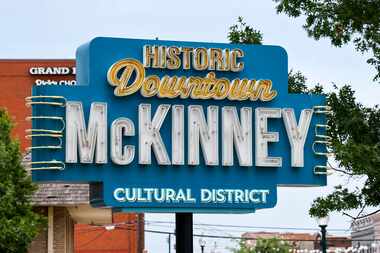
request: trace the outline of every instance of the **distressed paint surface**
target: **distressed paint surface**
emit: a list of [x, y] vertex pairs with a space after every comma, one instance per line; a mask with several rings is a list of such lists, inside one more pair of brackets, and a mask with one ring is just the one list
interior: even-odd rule
[[[290, 145], [282, 118], [268, 120], [268, 131], [279, 133], [279, 143], [269, 143], [269, 155], [282, 157], [282, 167], [240, 167], [235, 151], [233, 166], [222, 166], [221, 159], [222, 155], [221, 114], [222, 106], [235, 106], [239, 112], [241, 107], [251, 107], [253, 112], [256, 107], [275, 108], [293, 108], [298, 122], [302, 109], [310, 109], [317, 105], [324, 105], [326, 99], [322, 96], [316, 96], [287, 94], [287, 54], [283, 48], [275, 46], [218, 44], [213, 43], [137, 40], [127, 39], [97, 38], [77, 50], [77, 86], [67, 87], [34, 87], [33, 95], [60, 95], [71, 101], [79, 101], [83, 103], [84, 117], [87, 124], [91, 102], [106, 102], [108, 107], [108, 145], [110, 144], [110, 128], [113, 121], [120, 117], [126, 117], [134, 122], [137, 136], [124, 138], [124, 145], [134, 145], [136, 150], [135, 158], [131, 164], [123, 166], [112, 164], [110, 150], [107, 146], [109, 161], [105, 164], [66, 164], [65, 169], [61, 171], [51, 170], [33, 171], [33, 180], [37, 182], [52, 181], [81, 182], [102, 182], [104, 191], [102, 204], [131, 211], [158, 212], [179, 212], [183, 211], [200, 212], [252, 212], [257, 209], [274, 207], [277, 201], [277, 185], [304, 186], [302, 185], [315, 186], [326, 185], [326, 175], [316, 175], [313, 171], [314, 165], [326, 165], [326, 157], [314, 155], [312, 147], [315, 137], [315, 125], [324, 123], [325, 117], [317, 115], [313, 116], [306, 140], [304, 151], [304, 167], [300, 168], [292, 167]], [[137, 93], [124, 97], [115, 97], [114, 88], [107, 83], [107, 72], [111, 65], [122, 59], [133, 58], [143, 62], [143, 53], [142, 49], [144, 44], [214, 48], [241, 48], [245, 53], [244, 60], [245, 66], [241, 72], [216, 72], [217, 77], [224, 77], [229, 79], [244, 78], [259, 80], [264, 79], [272, 80], [274, 89], [278, 92], [277, 96], [270, 102], [254, 101], [206, 100], [160, 98], [156, 97], [146, 98]], [[158, 165], [155, 157], [152, 153], [152, 163], [148, 165], [138, 164], [138, 106], [143, 103], [152, 104], [152, 115], [160, 104], [185, 105], [185, 165]], [[113, 196], [114, 189], [119, 187], [126, 188], [152, 188], [191, 189], [194, 197], [199, 200], [199, 189], [262, 189], [269, 190], [266, 203], [255, 204], [251, 203], [197, 203], [117, 202]], [[187, 109], [188, 105], [200, 105], [205, 113], [210, 105], [219, 106], [219, 166], [206, 166], [201, 151], [200, 155], [200, 165], [194, 166], [187, 164], [187, 134], [188, 130]], [[161, 77], [165, 75], [190, 76], [204, 76], [210, 71], [184, 70], [166, 70], [145, 68], [147, 74]], [[33, 161], [59, 160], [65, 162], [65, 149], [56, 150], [33, 150]], [[160, 132], [170, 158], [172, 149], [171, 144], [171, 113], [168, 113], [162, 125]], [[65, 118], [65, 108], [45, 106], [34, 106], [33, 115], [56, 115]], [[36, 121], [33, 128], [55, 128], [59, 127], [52, 122]], [[33, 138], [33, 145], [46, 145], [47, 139]], [[253, 119], [253, 157], [255, 144], [254, 123]]]

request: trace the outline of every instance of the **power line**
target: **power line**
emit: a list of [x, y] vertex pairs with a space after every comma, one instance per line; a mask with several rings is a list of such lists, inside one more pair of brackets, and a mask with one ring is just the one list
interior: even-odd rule
[[[316, 228], [288, 227], [264, 226], [250, 226], [242, 225], [222, 224], [200, 223], [193, 223], [193, 226], [217, 227], [224, 228], [231, 228], [252, 229], [262, 229], [283, 230], [304, 230], [315, 231], [315, 230], [319, 231], [319, 228], [315, 227]], [[163, 224], [168, 224], [175, 225], [175, 222], [169, 221], [144, 220], [146, 221], [144, 221], [146, 225]], [[135, 225], [138, 223], [135, 221], [133, 222], [126, 222], [114, 223], [108, 225]], [[350, 229], [329, 228], [329, 231], [333, 231], [348, 232]], [[235, 232], [239, 232], [241, 231], [237, 231]]]
[[[251, 241], [257, 240], [262, 238], [251, 238], [247, 237], [231, 236], [214, 235], [206, 234], [193, 234], [193, 237], [199, 237], [224, 239], [243, 240], [248, 240], [246, 241], [253, 240]], [[351, 240], [353, 239], [337, 238], [328, 238], [329, 241], [346, 241], [348, 240], [357, 242], [380, 241], [380, 239], [369, 239], [371, 240], [363, 239], [357, 239]], [[167, 231], [151, 230], [145, 229], [145, 232], [150, 233], [163, 234], [168, 235], [170, 234], [175, 236], [174, 232]], [[285, 239], [279, 238], [280, 240], [287, 241], [293, 241], [297, 242], [302, 241], [318, 241], [320, 240], [302, 239]], [[117, 229], [132, 230], [128, 228], [123, 228], [121, 227]]]
[[[220, 233], [228, 234], [233, 233], [242, 233], [247, 232], [244, 228], [240, 228], [240, 231], [237, 227], [237, 229], [219, 228], [218, 227], [200, 226], [194, 225], [193, 229], [196, 230], [206, 231]], [[169, 225], [161, 224], [156, 224], [146, 223], [147, 226], [152, 227], [157, 227], [170, 228], [174, 228], [174, 226], [167, 224]]]
[[[229, 229], [228, 232], [247, 232], [243, 229], [253, 229], [276, 230], [294, 230], [299, 231], [303, 230], [314, 231], [319, 231], [319, 228], [306, 228], [286, 227], [264, 226], [247, 226], [241, 225], [221, 224], [199, 223], [194, 223], [193, 225], [199, 228], [194, 228], [200, 230], [204, 229], [205, 230], [212, 230], [220, 232], [227, 231], [226, 228], [235, 228], [243, 230], [233, 230]], [[145, 225], [152, 226], [160, 227], [173, 228], [176, 223], [169, 221], [163, 221], [145, 220]], [[132, 225], [132, 226], [137, 224], [137, 222], [123, 222], [119, 223], [108, 224], [116, 226], [121, 225]], [[348, 232], [350, 229], [339, 229], [329, 228], [329, 231], [342, 232]], [[79, 230], [91, 230], [91, 228], [82, 228]], [[205, 226], [207, 228], [201, 228]]]
[[[244, 240], [256, 240], [260, 238], [254, 238], [235, 236], [230, 236], [217, 235], [205, 234], [201, 233], [203, 234], [193, 234], [193, 237], [220, 239]], [[380, 239], [373, 239], [369, 240], [365, 239], [357, 239], [351, 240], [353, 239], [337, 238], [329, 238], [329, 241], [344, 241], [349, 240], [357, 242], [362, 242], [360, 241], [366, 242], [371, 241], [376, 242], [380, 241]], [[145, 229], [144, 232], [151, 233], [169, 235], [169, 234], [175, 236], [175, 232], [158, 230]], [[285, 239], [279, 238], [280, 240], [287, 241], [293, 241], [297, 242], [304, 241], [319, 241], [316, 239]], [[123, 226], [117, 226], [116, 224], [115, 229], [118, 229], [130, 231], [137, 231], [136, 229]], [[101, 233], [95, 238], [92, 241], [103, 235], [106, 230]], [[105, 230], [105, 226], [97, 226], [100, 227], [104, 227]], [[86, 245], [90, 242], [86, 242], [85, 245]], [[85, 232], [90, 232], [88, 231], [82, 231]], [[118, 223], [119, 225], [122, 223]]]
[[99, 238], [103, 235], [105, 234], [106, 230], [103, 231], [90, 240], [81, 245], [78, 246], [78, 248], [80, 248], [84, 247], [93, 242]]
[[[306, 230], [313, 231], [318, 230], [319, 232], [319, 228], [307, 228], [285, 227], [265, 226], [247, 226], [241, 225], [221, 224], [200, 223], [194, 223], [193, 225], [199, 226], [218, 227], [228, 228], [229, 227], [234, 228], [255, 229], [263, 229], [284, 230]], [[149, 226], [149, 223], [168, 224], [176, 224], [173, 222], [167, 221], [163, 221], [145, 220], [145, 221]], [[332, 231], [337, 231], [346, 232], [350, 230], [348, 229], [338, 229], [330, 228], [327, 230]]]

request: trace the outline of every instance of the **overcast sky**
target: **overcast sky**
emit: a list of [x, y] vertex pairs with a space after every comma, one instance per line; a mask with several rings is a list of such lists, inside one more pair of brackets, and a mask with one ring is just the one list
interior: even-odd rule
[[[315, 41], [307, 36], [302, 27], [303, 18], [293, 19], [275, 13], [275, 2], [254, 0], [216, 1], [195, 0], [189, 1], [159, 1], [93, 0], [89, 1], [67, 0], [63, 1], [47, 0], [22, 1], [18, 0], [3, 0], [0, 7], [0, 58], [74, 58], [76, 47], [97, 36], [153, 39], [157, 37], [167, 40], [218, 42], [227, 42], [228, 27], [236, 22], [238, 16], [245, 17], [246, 22], [264, 33], [264, 44], [280, 45], [287, 50], [289, 58], [289, 68], [302, 71], [312, 82], [324, 84], [329, 90], [334, 82], [336, 85], [351, 84], [357, 92], [358, 100], [367, 105], [373, 105], [379, 101], [378, 97], [380, 85], [371, 81], [374, 74], [373, 69], [365, 63], [367, 57], [357, 53], [352, 46], [337, 48], [331, 47], [328, 40]], [[333, 185], [342, 180], [338, 175], [329, 176], [329, 186], [321, 188], [280, 188], [278, 195], [278, 204], [274, 209], [258, 211], [254, 214], [238, 215], [195, 215], [195, 223], [229, 224], [250, 226], [309, 227], [316, 227], [316, 222], [307, 215], [312, 199], [331, 190]], [[146, 246], [150, 253], [168, 252], [166, 238], [161, 235], [154, 235], [146, 233]], [[329, 228], [337, 228], [348, 229], [350, 220], [338, 213], [331, 217]], [[224, 235], [229, 234], [240, 235], [241, 228], [238, 232], [225, 230], [204, 229], [195, 231], [199, 233]], [[145, 217], [149, 220], [174, 221], [174, 215], [150, 214]], [[173, 228], [162, 225], [147, 227], [156, 230], [173, 230]], [[220, 252], [230, 241], [223, 240], [216, 242]], [[210, 249], [213, 240], [208, 240], [206, 249]]]

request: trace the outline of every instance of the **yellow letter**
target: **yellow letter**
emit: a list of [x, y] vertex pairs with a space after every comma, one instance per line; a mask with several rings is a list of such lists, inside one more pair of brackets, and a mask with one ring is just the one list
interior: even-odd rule
[[211, 70], [224, 71], [223, 60], [222, 50], [218, 48], [210, 48], [209, 51], [210, 62], [209, 66], [209, 70]]
[[181, 49], [183, 53], [182, 59], [183, 69], [190, 69], [191, 65], [190, 67], [190, 55], [193, 50], [193, 48], [186, 47], [182, 47]]
[[222, 78], [217, 80], [215, 90], [215, 99], [217, 100], [221, 100], [227, 97], [228, 94], [230, 90], [230, 84], [229, 80], [225, 78]]
[[140, 91], [141, 95], [145, 97], [151, 97], [156, 95], [159, 89], [159, 85], [160, 81], [159, 77], [155, 75], [151, 75], [153, 76], [148, 76], [144, 81]]
[[175, 46], [171, 46], [173, 47], [169, 47], [167, 51], [168, 51], [167, 53], [168, 57], [167, 62], [167, 68], [172, 70], [177, 69], [180, 67], [180, 60], [178, 56], [180, 52], [179, 48]]
[[[134, 93], [140, 89], [142, 82], [145, 76], [145, 71], [141, 63], [134, 59], [124, 59], [115, 63], [110, 67], [108, 71], [107, 76], [108, 81], [111, 86], [117, 86], [114, 90], [115, 96], [126, 96]], [[130, 84], [128, 84], [132, 75], [135, 70], [135, 80]], [[120, 71], [122, 71], [120, 76], [119, 73]]]
[[[159, 52], [159, 47], [157, 46], [144, 45], [143, 52], [143, 63], [144, 67], [146, 67], [159, 68], [160, 66], [159, 61], [160, 63]], [[151, 62], [153, 59], [153, 63], [151, 66]]]
[[202, 71], [202, 70], [206, 70], [208, 66], [208, 54], [206, 48], [197, 48], [194, 50], [193, 57], [193, 67], [194, 69]]
[[236, 72], [242, 71], [244, 67], [244, 62], [241, 62], [237, 63], [237, 58], [241, 58], [244, 57], [244, 52], [240, 49], [233, 49], [231, 53], [231, 71]]

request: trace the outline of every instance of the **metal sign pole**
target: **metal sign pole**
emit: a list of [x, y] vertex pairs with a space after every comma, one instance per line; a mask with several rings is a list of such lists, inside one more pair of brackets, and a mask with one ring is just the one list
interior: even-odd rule
[[193, 253], [193, 214], [191, 213], [176, 213], [176, 252], [179, 253]]

